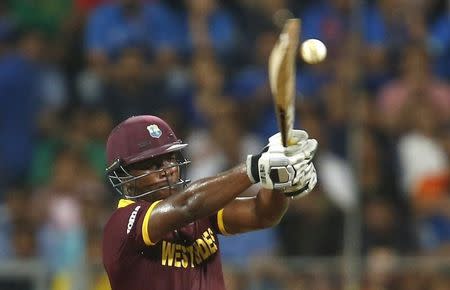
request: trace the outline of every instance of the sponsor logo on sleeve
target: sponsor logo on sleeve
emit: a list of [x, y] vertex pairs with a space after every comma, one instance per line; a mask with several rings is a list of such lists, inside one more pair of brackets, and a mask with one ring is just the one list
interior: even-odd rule
[[140, 206], [136, 206], [136, 207], [131, 214], [129, 218], [128, 224], [127, 227], [127, 234], [129, 234], [135, 222], [136, 217], [138, 212], [140, 208]]

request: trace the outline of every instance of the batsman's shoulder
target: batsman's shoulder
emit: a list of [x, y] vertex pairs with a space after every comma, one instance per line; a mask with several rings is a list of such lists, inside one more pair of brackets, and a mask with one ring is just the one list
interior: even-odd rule
[[110, 227], [115, 228], [121, 224], [127, 223], [134, 211], [136, 215], [140, 211], [145, 210], [151, 204], [144, 202], [136, 202], [124, 199], [120, 199], [118, 203], [116, 209], [112, 213], [107, 222], [105, 226], [105, 230], [107, 230], [109, 225]]

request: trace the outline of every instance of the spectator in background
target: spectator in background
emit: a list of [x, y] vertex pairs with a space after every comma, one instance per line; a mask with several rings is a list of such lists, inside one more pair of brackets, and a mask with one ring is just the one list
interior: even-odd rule
[[394, 286], [394, 283], [396, 274], [394, 271], [396, 263], [397, 253], [389, 248], [377, 247], [370, 250], [367, 254], [366, 264], [363, 285], [361, 289], [367, 290], [386, 289], [397, 289], [401, 290], [405, 289], [415, 289], [410, 287], [403, 288], [398, 286]]
[[113, 1], [111, 0], [74, 0], [74, 4], [75, 6], [78, 10], [83, 12], [83, 14], [91, 11], [100, 5], [109, 2]]
[[442, 116], [437, 114], [432, 100], [423, 95], [410, 96], [406, 110], [408, 112], [410, 128], [400, 139], [398, 145], [402, 185], [406, 194], [406, 198], [410, 201], [417, 225], [416, 229], [421, 248], [427, 252], [433, 252], [444, 250], [450, 239], [450, 172], [449, 157], [440, 139], [442, 127]]
[[396, 210], [395, 205], [388, 197], [384, 197], [382, 192], [363, 198], [363, 228], [362, 226], [363, 233], [362, 250], [365, 255], [371, 255], [373, 251], [377, 251], [379, 249], [383, 249], [395, 255], [406, 255], [412, 253], [417, 249], [414, 234], [406, 217], [402, 215], [400, 211]]
[[392, 59], [393, 60], [402, 56], [407, 43], [420, 43], [425, 46], [429, 55], [429, 65], [437, 76], [443, 79], [448, 78], [448, 65], [450, 60], [449, 47], [450, 34], [448, 28], [450, 21], [449, 13], [446, 7], [446, 1], [432, 0], [434, 1], [426, 1], [422, 0], [416, 1], [406, 1], [384, 0], [382, 7], [387, 29], [386, 34], [388, 37], [386, 45]]
[[139, 50], [141, 59], [150, 64], [146, 69], [147, 80], [164, 81], [167, 75], [177, 64], [179, 60], [177, 53], [180, 45], [180, 30], [179, 21], [174, 12], [165, 3], [144, 3], [138, 0], [121, 0], [119, 1], [100, 5], [89, 15], [85, 29], [84, 43], [88, 66], [78, 77], [77, 86], [81, 99], [85, 104], [96, 105], [103, 97], [105, 83], [113, 82], [116, 76], [114, 63], [119, 62], [121, 57], [128, 54], [126, 50]]
[[[77, 147], [62, 147], [58, 153], [55, 160], [49, 185], [36, 188], [33, 198], [34, 204], [33, 211], [37, 221], [41, 224], [38, 233], [39, 249], [44, 262], [48, 268], [52, 279], [52, 289], [66, 289], [66, 287], [81, 287], [78, 289], [87, 289], [86, 283], [89, 271], [85, 266], [86, 261], [94, 262], [96, 252], [94, 247], [87, 242], [95, 240], [95, 236], [89, 236], [86, 232], [95, 229], [100, 232], [101, 223], [99, 219], [103, 218], [102, 211], [105, 215], [105, 204], [101, 204], [105, 196], [105, 189], [102, 181]], [[92, 211], [98, 219], [93, 219]], [[38, 202], [43, 200], [47, 202]]]
[[406, 112], [405, 107], [409, 100], [418, 95], [426, 100], [435, 109], [435, 114], [439, 115], [443, 122], [448, 122], [450, 119], [450, 86], [446, 83], [438, 79], [432, 73], [430, 69], [430, 61], [424, 46], [412, 43], [404, 49], [401, 65], [401, 73], [399, 77], [385, 85], [381, 90], [377, 98], [377, 101], [380, 112], [384, 116], [382, 121], [388, 130], [392, 132], [398, 132], [406, 125], [401, 121], [405, 119], [402, 112]]
[[85, 46], [89, 64], [95, 68], [101, 68], [120, 55], [123, 49], [133, 47], [141, 49], [147, 57], [152, 54], [157, 58], [159, 53], [166, 48], [169, 49], [177, 44], [173, 38], [177, 34], [179, 27], [175, 26], [176, 22], [170, 10], [162, 4], [151, 4], [143, 3], [138, 0], [121, 0], [116, 3], [100, 5], [93, 11], [88, 20], [85, 37]]
[[[326, 0], [312, 3], [301, 15], [302, 21], [302, 36], [304, 39], [313, 38], [321, 39], [326, 44], [332, 56], [337, 48], [342, 44], [342, 39], [346, 39], [349, 33], [354, 33], [360, 31], [364, 42], [370, 46], [378, 46], [383, 44], [384, 38], [384, 28], [380, 13], [376, 6], [358, 7], [356, 9], [361, 8], [362, 19], [357, 19], [352, 17], [353, 3], [349, 0]], [[362, 27], [355, 26], [358, 25], [352, 21], [363, 20]]]
[[0, 58], [0, 173], [2, 177], [0, 180], [0, 187], [8, 185], [8, 183], [23, 177], [26, 173], [28, 169], [34, 147], [36, 129], [35, 124], [35, 120], [39, 107], [39, 68], [36, 62], [40, 55], [41, 49], [38, 42], [34, 41], [33, 34], [26, 34], [19, 36], [13, 32], [8, 32], [7, 35], [15, 35], [16, 40], [9, 37], [1, 40], [4, 51]]
[[[184, 39], [182, 40], [184, 48], [189, 55], [192, 55], [206, 51], [212, 51], [224, 64], [228, 62], [235, 52], [238, 33], [235, 22], [231, 14], [225, 8], [221, 7], [218, 0], [185, 0], [187, 11], [186, 15], [182, 15], [182, 22], [180, 26], [180, 32]], [[184, 31], [187, 27], [188, 31]]]
[[29, 176], [30, 183], [34, 186], [45, 186], [50, 182], [54, 168], [54, 164], [59, 151], [72, 148], [80, 152], [95, 171], [98, 177], [103, 177], [103, 168], [105, 163], [104, 142], [104, 130], [108, 130], [112, 126], [112, 122], [109, 116], [101, 112], [81, 110], [75, 109], [67, 114], [65, 121], [62, 117], [56, 115], [48, 116], [49, 120], [41, 120], [42, 125], [40, 138], [33, 155], [33, 159]]
[[125, 119], [130, 116], [147, 113], [160, 114], [169, 106], [170, 102], [164, 93], [164, 89], [161, 82], [153, 81], [149, 76], [149, 66], [146, 61], [144, 53], [138, 49], [124, 49], [115, 64], [113, 63], [111, 81], [107, 83], [102, 102], [112, 116], [115, 123]]
[[[240, 66], [250, 66], [255, 64], [255, 50], [258, 49], [258, 43], [260, 44], [262, 38], [270, 32], [270, 31], [278, 36], [278, 30], [288, 17], [292, 17], [292, 13], [287, 10], [288, 4], [286, 0], [261, 0], [259, 1], [249, 0], [237, 1], [238, 8], [234, 11], [237, 23], [240, 29], [239, 49], [239, 53], [242, 59], [240, 59]], [[256, 64], [260, 64], [258, 60], [256, 60]]]
[[450, 32], [448, 27], [450, 27], [450, 13], [447, 8], [447, 12], [437, 18], [431, 26], [430, 31], [428, 35], [427, 43], [428, 49], [433, 57], [434, 61], [434, 71], [440, 78], [449, 80], [450, 78]]
[[48, 37], [56, 36], [60, 33], [62, 28], [64, 27], [64, 22], [68, 20], [73, 8], [73, 0], [49, 0], [41, 1], [19, 0], [14, 0], [12, 1], [8, 1], [10, 6], [12, 16], [14, 17], [18, 24], [20, 26], [27, 29], [39, 30], [46, 34]]
[[8, 10], [8, 4], [3, 0], [0, 4], [0, 55], [3, 55], [7, 49], [11, 49], [11, 43], [9, 43], [13, 38], [16, 31], [17, 25], [11, 13], [9, 8]]
[[[0, 71], [5, 70], [0, 76], [1, 100], [5, 103], [0, 107], [2, 121], [0, 125], [3, 131], [0, 135], [5, 134], [3, 138], [8, 138], [8, 142], [2, 142], [5, 152], [3, 160], [16, 170], [6, 174], [12, 174], [11, 178], [18, 173], [22, 178], [28, 175], [28, 167], [34, 153], [34, 144], [38, 131], [35, 124], [40, 116], [60, 109], [67, 104], [68, 96], [66, 84], [60, 70], [54, 65], [51, 57], [47, 52], [47, 45], [41, 31], [30, 30], [18, 33], [17, 52], [8, 54], [3, 57], [0, 66]], [[21, 169], [17, 168], [14, 166], [21, 166]], [[24, 165], [19, 165], [21, 161]]]
[[[199, 55], [196, 59], [193, 66], [195, 77], [195, 89], [191, 105], [192, 117], [192, 121], [188, 139], [191, 145], [190, 147], [190, 155], [192, 160], [203, 160], [200, 162], [192, 162], [189, 175], [194, 180], [202, 176], [207, 173], [212, 174], [218, 173], [236, 160], [248, 154], [249, 150], [260, 147], [262, 144], [258, 139], [251, 135], [246, 133], [244, 129], [239, 126], [241, 115], [238, 106], [224, 94], [224, 81], [225, 77], [222, 68], [212, 57]], [[240, 140], [241, 142], [237, 144], [234, 140]]]
[[[313, 2], [301, 13], [302, 23], [302, 39], [315, 38], [321, 39], [327, 46], [329, 58], [333, 59], [334, 57], [341, 58], [344, 53], [355, 58], [353, 59], [345, 58], [351, 61], [358, 61], [355, 63], [349, 62], [345, 65], [354, 66], [362, 61], [366, 75], [357, 75], [364, 80], [365, 80], [369, 90], [374, 91], [385, 81], [388, 76], [387, 68], [385, 64], [387, 63], [385, 46], [386, 40], [386, 31], [381, 12], [376, 2], [365, 5], [361, 3], [356, 4], [350, 0], [326, 0]], [[340, 71], [333, 75], [339, 77]]]
[[[82, 184], [86, 166], [84, 164], [80, 154], [75, 150], [66, 149], [60, 151], [56, 159], [50, 182], [47, 186], [37, 188], [34, 193], [33, 200], [37, 201], [34, 208], [34, 214], [38, 222], [42, 225], [39, 231], [39, 240], [43, 258], [51, 273], [59, 273], [67, 271], [79, 265], [84, 260], [84, 231], [82, 227], [80, 197], [77, 190]], [[39, 202], [45, 199], [45, 203]]]
[[[342, 250], [343, 217], [341, 213], [330, 201], [325, 193], [321, 190], [317, 190], [311, 196], [292, 203], [292, 207], [287, 212], [284, 219], [280, 223], [278, 227], [278, 231], [281, 242], [281, 253], [285, 256], [332, 256], [339, 255]], [[314, 235], [309, 234], [314, 231]]]
[[149, 51], [150, 40], [149, 29], [150, 29], [149, 16], [150, 6], [142, 4], [138, 1], [128, 0], [123, 0], [115, 3], [100, 5], [97, 9], [93, 11], [88, 20], [85, 37], [85, 46], [89, 64], [94, 65], [103, 65], [108, 63], [120, 54], [123, 49], [129, 47], [138, 47]]
[[0, 210], [0, 259], [14, 259], [29, 258], [37, 254], [35, 243], [35, 226], [37, 226], [34, 222], [31, 213], [31, 206], [28, 201], [30, 197], [30, 191], [27, 187], [13, 186], [8, 189], [5, 195], [4, 201], [1, 205]]
[[347, 105], [350, 100], [354, 97], [353, 93], [347, 85], [337, 81], [332, 81], [323, 86], [321, 93], [321, 98], [324, 107], [326, 119], [326, 138], [328, 142], [328, 149], [333, 153], [342, 158], [349, 160], [350, 157], [348, 153], [349, 147], [349, 127], [351, 123], [350, 117], [352, 113], [352, 108]]
[[[272, 49], [278, 38], [278, 32], [272, 29], [262, 31], [255, 36], [255, 41], [252, 45], [250, 60], [250, 64], [242, 67], [233, 74], [230, 80], [229, 90], [233, 99], [245, 112], [242, 112], [242, 123], [245, 124], [245, 129], [256, 134], [262, 139], [269, 137], [271, 133], [277, 130], [276, 118], [273, 108], [273, 101], [272, 94], [270, 90], [267, 67], [267, 62]], [[252, 107], [251, 111], [244, 109]]]

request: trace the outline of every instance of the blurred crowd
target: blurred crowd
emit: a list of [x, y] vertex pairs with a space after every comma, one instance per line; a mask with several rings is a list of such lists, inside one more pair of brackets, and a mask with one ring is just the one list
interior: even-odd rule
[[[296, 127], [306, 129], [320, 144], [316, 157], [319, 185], [308, 197], [294, 201], [278, 228], [221, 239], [222, 255], [227, 265], [253, 268], [261, 257], [309, 257], [340, 256], [343, 252], [345, 216], [359, 208], [361, 244], [359, 253], [368, 260], [367, 269], [377, 266], [369, 261], [387, 260], [402, 256], [449, 257], [450, 252], [450, 8], [446, 0], [304, 0], [13, 0], [0, 3], [0, 262], [38, 258], [47, 268], [52, 289], [109, 289], [104, 274], [83, 273], [85, 263], [98, 264], [101, 260], [102, 227], [118, 198], [105, 181], [105, 141], [111, 129], [128, 116], [153, 113], [168, 121], [179, 137], [189, 144], [186, 155], [193, 162], [188, 174], [193, 180], [215, 174], [243, 161], [247, 154], [258, 152], [277, 129], [267, 71], [268, 56], [286, 19], [297, 16], [302, 19], [301, 39], [318, 38], [329, 48], [326, 60], [319, 65], [308, 65], [299, 58], [297, 72], [297, 111]], [[430, 282], [416, 283], [420, 277], [413, 272], [399, 283], [375, 278], [364, 283], [364, 289], [448, 289], [450, 272], [446, 272]], [[237, 273], [228, 271], [229, 289], [302, 289], [301, 277], [290, 274], [292, 285], [277, 283], [245, 286]], [[256, 271], [262, 281], [278, 274], [280, 267], [271, 266]], [[89, 285], [73, 286], [81, 281], [73, 272], [94, 276]], [[336, 283], [325, 284], [310, 289], [337, 289]]]

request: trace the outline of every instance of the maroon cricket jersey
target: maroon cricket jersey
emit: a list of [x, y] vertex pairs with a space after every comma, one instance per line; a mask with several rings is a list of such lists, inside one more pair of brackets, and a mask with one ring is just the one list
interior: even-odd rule
[[208, 289], [221, 290], [225, 289], [224, 285], [217, 233], [226, 234], [222, 218], [222, 211], [208, 218], [201, 219], [178, 230], [167, 234], [162, 240], [154, 243], [150, 239], [151, 235], [148, 231], [147, 225], [154, 207], [158, 202], [152, 204], [144, 201], [135, 202], [127, 200], [121, 200], [117, 209], [111, 216], [104, 229], [103, 246], [103, 263], [109, 278], [112, 290], [176, 290], [193, 289], [204, 290]]

